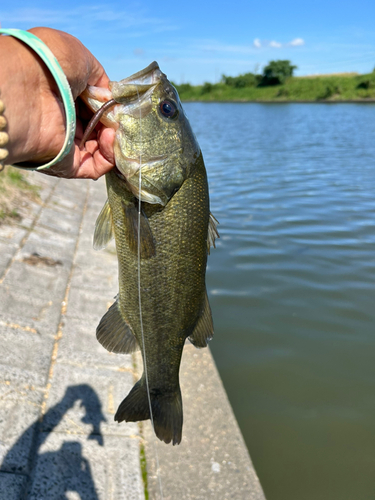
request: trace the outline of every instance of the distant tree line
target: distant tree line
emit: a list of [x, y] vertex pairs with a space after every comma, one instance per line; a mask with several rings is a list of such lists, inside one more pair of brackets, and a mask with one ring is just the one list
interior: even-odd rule
[[298, 67], [291, 64], [290, 60], [277, 60], [275, 61], [270, 61], [268, 65], [263, 69], [263, 74], [246, 73], [234, 77], [223, 75], [222, 76], [221, 82], [227, 85], [237, 88], [266, 86], [284, 84], [286, 79], [292, 76], [294, 70]]
[[229, 101], [233, 100], [250, 101], [315, 101], [366, 100], [375, 101], [375, 71], [365, 74], [350, 73], [319, 75], [302, 78], [291, 78], [296, 67], [288, 60], [276, 60], [268, 63], [261, 74], [248, 72], [234, 77], [223, 74], [219, 82], [215, 83], [206, 82], [202, 85], [194, 86], [188, 83], [175, 85], [183, 101]]
[[[263, 69], [263, 74], [250, 73], [245, 73], [234, 77], [223, 74], [220, 83], [234, 88], [257, 87], [261, 87], [275, 85], [284, 84], [287, 78], [293, 76], [293, 72], [297, 67], [288, 60], [278, 60], [274, 61], [270, 61], [268, 65]], [[174, 84], [180, 93], [185, 93], [191, 91], [193, 87], [190, 83], [183, 83], [179, 85]], [[205, 82], [200, 90], [202, 94], [210, 93], [215, 88], [215, 84], [209, 82]]]

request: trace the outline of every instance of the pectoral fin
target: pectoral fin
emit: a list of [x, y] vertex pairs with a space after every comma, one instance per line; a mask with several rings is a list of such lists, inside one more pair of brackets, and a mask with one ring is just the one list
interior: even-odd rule
[[206, 347], [208, 343], [212, 338], [214, 333], [212, 317], [211, 311], [207, 294], [207, 292], [205, 292], [204, 302], [203, 306], [202, 313], [198, 320], [192, 335], [188, 336], [190, 341], [195, 347], [200, 348]]
[[114, 237], [113, 230], [111, 210], [108, 199], [107, 199], [98, 217], [96, 222], [94, 235], [93, 242], [93, 246], [95, 250], [99, 250], [106, 247], [110, 240]]
[[131, 353], [139, 349], [139, 346], [135, 336], [132, 332], [131, 328], [121, 314], [120, 307], [117, 299], [108, 310], [106, 314], [102, 318], [97, 328], [96, 333], [97, 339], [104, 348], [111, 352], [118, 353]]
[[217, 228], [217, 226], [219, 223], [215, 217], [210, 212], [209, 219], [208, 231], [207, 244], [207, 250], [209, 255], [210, 253], [210, 247], [216, 248], [215, 241], [216, 239], [220, 237]]
[[127, 204], [123, 203], [123, 207], [125, 212], [125, 226], [124, 228], [126, 236], [131, 252], [137, 255], [138, 251], [138, 223], [140, 220], [140, 255], [142, 259], [146, 259], [155, 255], [156, 250], [154, 240], [148, 220], [145, 214], [141, 213], [140, 218], [139, 216], [137, 207], [133, 204]]

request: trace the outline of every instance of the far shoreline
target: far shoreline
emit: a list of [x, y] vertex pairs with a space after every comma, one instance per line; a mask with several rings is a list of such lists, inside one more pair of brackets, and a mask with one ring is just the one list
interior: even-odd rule
[[238, 77], [226, 77], [220, 82], [213, 84], [207, 82], [203, 85], [194, 86], [187, 83], [175, 85], [182, 101], [189, 102], [247, 102], [270, 103], [335, 103], [375, 103], [375, 72], [362, 75], [330, 75], [305, 78], [301, 77], [288, 77], [283, 83], [263, 85], [252, 81], [248, 82], [243, 75]]
[[240, 100], [236, 99], [230, 100], [209, 100], [183, 99], [180, 100], [184, 103], [224, 103], [234, 103], [241, 104], [248, 103], [271, 104], [295, 104], [293, 103], [302, 104], [345, 104], [349, 103], [358, 104], [358, 103], [365, 104], [370, 104], [375, 103], [375, 99], [366, 99], [344, 100]]

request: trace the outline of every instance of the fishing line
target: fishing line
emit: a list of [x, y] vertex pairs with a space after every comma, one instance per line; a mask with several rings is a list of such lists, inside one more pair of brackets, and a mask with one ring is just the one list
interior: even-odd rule
[[[140, 233], [141, 221], [141, 206], [142, 170], [142, 116], [141, 105], [139, 108], [139, 137], [140, 141], [139, 158], [139, 179], [138, 202], [138, 226], [137, 231], [138, 249], [137, 253], [138, 263], [138, 292], [139, 308], [140, 324], [142, 343], [145, 376], [151, 423], [155, 434], [154, 423], [148, 378], [145, 344], [144, 337], [143, 320], [141, 298], [141, 275], [140, 271], [141, 261], [141, 237]], [[160, 471], [159, 459], [154, 436], [153, 443], [157, 467], [157, 474], [161, 498], [163, 500], [163, 494]], [[138, 86], [136, 86], [138, 101], [140, 101]]]

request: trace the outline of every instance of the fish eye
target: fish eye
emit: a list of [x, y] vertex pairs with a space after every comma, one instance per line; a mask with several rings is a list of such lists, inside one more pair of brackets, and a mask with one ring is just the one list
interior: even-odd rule
[[169, 119], [173, 119], [177, 117], [178, 113], [177, 105], [173, 102], [169, 100], [165, 100], [160, 103], [160, 111], [163, 116]]

